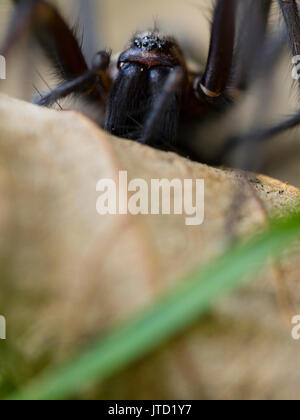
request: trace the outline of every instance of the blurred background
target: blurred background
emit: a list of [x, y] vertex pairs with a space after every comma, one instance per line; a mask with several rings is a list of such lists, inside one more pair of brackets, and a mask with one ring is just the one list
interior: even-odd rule
[[[71, 25], [78, 24], [84, 40], [83, 47], [88, 60], [100, 49], [112, 49], [114, 55], [125, 49], [129, 40], [136, 31], [150, 29], [157, 25], [161, 31], [169, 33], [177, 38], [188, 59], [200, 69], [205, 65], [209, 43], [210, 24], [213, 5], [212, 0], [154, 0], [150, 2], [142, 0], [57, 0], [52, 2], [57, 5], [66, 19]], [[218, 148], [227, 138], [250, 128], [280, 121], [298, 108], [298, 87], [292, 84], [291, 69], [292, 71], [291, 58], [287, 49], [277, 68], [275, 76], [270, 70], [269, 80], [256, 85], [234, 110], [228, 112], [217, 120], [210, 121], [200, 127], [193, 136], [192, 141], [195, 142], [208, 162]], [[37, 90], [46, 91], [56, 83], [50, 68], [28, 41], [24, 40], [17, 53], [8, 62], [7, 81], [0, 81], [0, 90], [13, 96], [31, 101]], [[271, 176], [296, 186], [300, 187], [300, 171], [299, 167], [300, 153], [299, 130], [295, 129], [268, 142], [261, 147], [253, 147], [251, 152], [253, 156], [251, 169]], [[0, 38], [5, 33], [12, 10], [11, 0], [2, 0], [0, 6]], [[243, 153], [234, 153], [227, 158], [226, 165], [236, 167], [243, 167]], [[275, 3], [272, 13], [273, 30], [278, 31], [282, 23]]]

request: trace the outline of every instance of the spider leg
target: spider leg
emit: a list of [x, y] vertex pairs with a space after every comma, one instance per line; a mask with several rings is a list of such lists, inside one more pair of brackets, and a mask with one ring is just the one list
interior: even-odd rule
[[[218, 0], [214, 14], [209, 53], [206, 69], [203, 76], [196, 78], [195, 83], [196, 95], [201, 102], [208, 102], [217, 108], [221, 105], [221, 108], [240, 92], [247, 89], [253, 76], [252, 74], [256, 68], [257, 59], [264, 43], [267, 26], [272, 0], [264, 0], [243, 2]], [[235, 46], [235, 37], [237, 41]]]
[[9, 53], [19, 39], [25, 36], [33, 36], [37, 41], [56, 70], [57, 74], [65, 83], [60, 86], [35, 103], [42, 105], [49, 106], [59, 99], [63, 98], [71, 93], [84, 94], [87, 100], [91, 102], [97, 101], [103, 104], [105, 100], [106, 93], [109, 89], [110, 81], [105, 73], [109, 64], [109, 54], [106, 52], [99, 52], [94, 58], [91, 69], [89, 69], [82, 51], [81, 46], [74, 33], [61, 16], [54, 6], [44, 0], [13, 0], [16, 6], [9, 28], [7, 36], [1, 51]]
[[34, 104], [41, 106], [50, 107], [59, 100], [64, 98], [72, 93], [77, 89], [81, 89], [83, 85], [89, 84], [93, 78], [94, 80], [94, 75], [90, 72], [86, 72], [81, 76], [71, 81], [59, 86], [51, 91], [47, 94], [43, 95], [38, 99], [33, 101]]
[[271, 126], [256, 130], [245, 134], [240, 136], [233, 137], [226, 142], [226, 153], [224, 153], [224, 148], [222, 151], [221, 156], [223, 156], [231, 150], [238, 146], [251, 143], [252, 144], [263, 142], [269, 140], [274, 136], [281, 134], [288, 130], [299, 126], [300, 122], [300, 111], [293, 116], [276, 125]]
[[278, 0], [285, 22], [290, 41], [291, 48], [293, 56], [300, 54], [300, 20], [298, 8], [296, 0]]
[[[290, 126], [291, 128], [295, 126], [295, 119], [293, 116], [291, 119], [277, 125], [251, 130], [248, 132], [231, 137], [225, 141], [225, 142], [213, 159], [213, 164], [218, 165], [222, 164], [224, 162], [224, 158], [234, 149], [239, 146], [257, 146], [259, 142], [265, 141], [271, 138], [271, 137], [284, 131]], [[274, 39], [269, 39], [266, 43], [259, 57], [259, 65], [256, 70], [256, 79], [261, 78], [260, 83], [261, 88], [259, 92], [260, 100], [265, 103], [264, 97], [269, 94], [268, 91], [270, 89], [270, 81], [272, 84], [272, 75], [279, 58], [284, 50], [284, 46], [286, 45], [286, 38], [285, 34], [281, 34]]]
[[95, 57], [93, 61], [92, 69], [87, 71], [82, 75], [63, 84], [54, 89], [48, 94], [33, 102], [37, 105], [49, 107], [59, 100], [73, 93], [79, 93], [85, 94], [90, 96], [87, 97], [91, 100], [91, 95], [96, 97], [94, 98], [99, 100], [99, 96], [103, 98], [105, 93], [101, 88], [101, 84], [98, 79], [103, 71], [107, 70], [110, 61], [110, 57], [108, 53], [104, 52], [99, 52]]
[[70, 80], [79, 76], [87, 71], [88, 67], [79, 43], [74, 34], [60, 15], [54, 6], [43, 0], [14, 0], [16, 7], [11, 21], [6, 39], [2, 48], [4, 55], [8, 53], [19, 40], [25, 36], [32, 35], [38, 42], [50, 60], [52, 64], [57, 71], [59, 76], [64, 80]]
[[105, 130], [117, 136], [125, 138], [129, 138], [137, 140], [140, 136], [140, 130], [142, 126], [144, 117], [147, 97], [148, 77], [144, 67], [135, 63], [124, 63], [120, 69], [110, 94], [110, 96], [107, 107], [107, 112], [105, 124], [104, 126]]
[[[194, 92], [189, 96], [187, 104], [187, 113], [191, 115], [191, 109], [196, 117], [201, 118], [204, 114], [213, 115], [218, 114], [236, 102], [241, 96], [242, 88], [247, 89], [254, 76], [258, 77], [257, 67], [258, 57], [264, 42], [268, 19], [272, 0], [259, 0], [227, 1], [218, 0], [214, 13], [209, 53], [205, 74], [194, 79]], [[188, 156], [192, 156], [196, 160], [202, 160], [196, 147], [191, 144], [184, 144]], [[194, 102], [197, 97], [197, 103]]]
[[215, 8], [212, 27], [209, 53], [205, 71], [202, 77], [196, 80], [196, 91], [201, 95], [205, 94], [208, 98], [216, 98], [222, 95], [227, 85], [231, 71], [234, 52], [234, 48], [236, 27], [236, 13], [237, 5], [236, 0], [218, 0]]
[[3, 56], [8, 56], [13, 48], [19, 41], [29, 29], [30, 25], [39, 3], [40, 3], [40, 0], [32, 0], [22, 1], [14, 0], [16, 7], [10, 21], [8, 31], [4, 40], [1, 44], [0, 51]]
[[177, 129], [176, 124], [177, 119], [175, 115], [179, 113], [178, 98], [177, 98], [184, 76], [184, 72], [181, 67], [177, 67], [168, 72], [166, 80], [162, 83], [160, 82], [162, 69], [152, 70], [151, 75], [152, 79], [156, 79], [154, 83], [150, 83], [150, 90], [152, 86], [152, 97], [154, 100], [151, 112], [150, 113], [146, 120], [142, 136], [139, 141], [143, 144], [149, 144], [153, 145], [159, 141], [159, 146], [169, 146], [170, 140], [175, 138]]
[[80, 21], [80, 27], [84, 28], [83, 35], [83, 51], [85, 56], [88, 63], [90, 63], [93, 58], [95, 51], [97, 51], [99, 43], [99, 39], [102, 40], [102, 34], [97, 30], [102, 28], [101, 22], [97, 17], [97, 25], [95, 25], [93, 21], [95, 14], [100, 7], [100, 14], [101, 12], [102, 4], [102, 0], [97, 0], [97, 2], [94, 0], [76, 0], [77, 4], [78, 14]]
[[238, 91], [244, 91], [248, 89], [252, 81], [255, 76], [261, 53], [266, 37], [267, 26], [271, 8], [272, 0], [261, 0], [257, 1], [249, 0], [251, 1], [239, 3], [242, 9], [240, 12], [241, 15], [237, 37], [236, 53], [234, 59], [233, 69], [231, 77], [232, 81], [229, 89], [234, 89]]
[[[237, 136], [231, 138], [225, 143], [217, 157], [218, 161], [233, 149], [239, 146], [252, 143], [252, 144], [264, 142], [271, 139], [273, 137], [291, 129], [295, 128], [300, 125], [300, 111], [297, 111], [294, 115], [277, 124], [256, 130]], [[296, 1], [292, 0], [278, 0], [283, 14], [290, 41], [291, 48], [293, 55], [300, 55], [300, 17]]]
[[177, 116], [180, 110], [179, 91], [182, 85], [184, 71], [180, 67], [172, 69], [163, 66], [154, 68], [148, 70], [143, 66], [137, 63], [131, 62], [127, 62], [122, 65], [117, 78], [112, 89], [108, 105], [106, 118], [105, 129], [109, 132], [120, 137], [133, 139], [141, 143], [168, 149], [172, 148], [171, 143], [176, 136], [177, 126]]

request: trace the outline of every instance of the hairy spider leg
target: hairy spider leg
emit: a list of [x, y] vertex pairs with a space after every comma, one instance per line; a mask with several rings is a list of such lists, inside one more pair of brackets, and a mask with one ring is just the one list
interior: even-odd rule
[[231, 78], [231, 87], [239, 91], [245, 91], [249, 88], [257, 70], [257, 63], [259, 63], [261, 58], [261, 52], [266, 38], [267, 28], [272, 2], [272, 0], [262, 0], [258, 1], [248, 0], [248, 1], [239, 3], [241, 10], [240, 9], [239, 27], [237, 33], [237, 44], [235, 50], [236, 50]]
[[[226, 107], [234, 103], [228, 91], [232, 71], [235, 48], [235, 41], [237, 26], [237, 17], [238, 1], [234, 0], [217, 0], [214, 10], [210, 41], [209, 51], [204, 74], [194, 77], [193, 85], [187, 100], [184, 105], [184, 111], [188, 118], [192, 113], [201, 123], [202, 116], [208, 116], [216, 113], [223, 112]], [[179, 144], [179, 148], [184, 155], [196, 160], [201, 160], [201, 156], [196, 148], [189, 143]]]
[[293, 56], [300, 55], [300, 21], [299, 12], [296, 0], [278, 0], [284, 19], [286, 25], [289, 38], [292, 52]]
[[[77, 93], [86, 94], [90, 101], [92, 93], [95, 100], [103, 97], [105, 93], [101, 83], [101, 78], [102, 72], [105, 72], [109, 66], [110, 60], [110, 56], [106, 51], [102, 51], [97, 53], [93, 60], [91, 70], [88, 70], [80, 76], [65, 83], [55, 88], [45, 95], [33, 101], [36, 105], [49, 107], [59, 100], [64, 98], [71, 94]], [[95, 94], [97, 91], [97, 97]]]
[[16, 5], [4, 46], [4, 50], [15, 46], [10, 44], [10, 40], [14, 40], [14, 43], [26, 34], [28, 36], [33, 36], [38, 42], [56, 70], [62, 80], [68, 81], [81, 75], [89, 69], [82, 52], [80, 45], [73, 32], [68, 26], [55, 7], [43, 0], [13, 0]]
[[[264, 142], [288, 130], [298, 127], [300, 124], [300, 110], [292, 116], [277, 124], [248, 132], [238, 136], [229, 139], [224, 145], [217, 158], [219, 161], [226, 154], [234, 148], [247, 143], [257, 143]], [[291, 49], [293, 55], [300, 55], [300, 18], [297, 4], [295, 0], [278, 0], [284, 19], [290, 41]]]
[[203, 75], [196, 86], [198, 92], [203, 93], [210, 98], [218, 98], [226, 89], [231, 71], [234, 51], [236, 24], [236, 0], [218, 0], [214, 12], [211, 36], [209, 52], [208, 58], [205, 70]]
[[151, 69], [150, 76], [155, 82], [150, 84], [150, 88], [152, 88], [152, 96], [155, 100], [153, 104], [152, 109], [146, 120], [142, 136], [140, 142], [144, 144], [155, 144], [158, 146], [168, 146], [172, 143], [172, 139], [176, 138], [177, 131], [177, 127], [180, 105], [180, 92], [184, 78], [184, 70], [179, 66], [169, 70], [166, 80], [161, 82], [161, 72], [165, 69], [161, 68]]
[[38, 7], [42, 0], [12, 0], [16, 5], [10, 21], [7, 33], [3, 43], [1, 44], [0, 48], [0, 52], [2, 55], [7, 57], [14, 47], [22, 39], [24, 35], [30, 32], [31, 28], [31, 23]]
[[16, 7], [12, 18], [4, 45], [1, 51], [5, 51], [9, 52], [20, 38], [25, 35], [34, 37], [38, 42], [44, 52], [54, 67], [63, 84], [37, 101], [39, 105], [49, 106], [59, 99], [63, 98], [71, 93], [76, 94], [86, 94], [86, 98], [91, 101], [98, 101], [103, 104], [103, 91], [109, 89], [105, 82], [106, 78], [101, 77], [109, 65], [109, 54], [104, 51], [96, 54], [91, 70], [87, 64], [81, 46], [74, 32], [67, 24], [54, 6], [43, 0], [14, 0]]
[[107, 106], [106, 119], [104, 126], [105, 130], [117, 136], [135, 140], [139, 139], [144, 120], [146, 109], [147, 111], [148, 85], [148, 73], [143, 65], [138, 63], [127, 62], [122, 64], [119, 70], [118, 75], [114, 83]]

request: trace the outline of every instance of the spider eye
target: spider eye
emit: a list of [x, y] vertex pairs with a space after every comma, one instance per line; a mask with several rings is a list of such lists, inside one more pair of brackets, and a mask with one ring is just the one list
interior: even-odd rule
[[135, 39], [134, 44], [137, 48], [141, 48], [142, 46], [142, 44], [140, 40], [139, 39]]
[[151, 42], [149, 42], [148, 48], [151, 50], [156, 49], [158, 46], [157, 42], [153, 41]]
[[141, 38], [135, 38], [133, 41], [132, 45], [137, 48], [142, 49], [144, 49], [150, 51], [157, 50], [161, 50], [165, 47], [167, 43], [166, 40], [162, 39], [157, 35], [150, 35], [152, 36], [147, 35]]

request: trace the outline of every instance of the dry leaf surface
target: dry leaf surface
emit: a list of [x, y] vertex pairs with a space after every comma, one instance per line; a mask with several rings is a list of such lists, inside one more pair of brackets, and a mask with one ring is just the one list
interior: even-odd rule
[[[110, 137], [80, 114], [43, 109], [0, 95], [0, 247], [1, 279], [0, 312], [7, 317], [9, 338], [5, 345], [5, 380], [21, 383], [44, 363], [53, 364], [60, 362], [77, 352], [102, 332], [123, 321], [160, 296], [196, 267], [204, 265], [223, 252], [234, 241], [267, 224], [269, 215], [280, 215], [288, 205], [299, 206], [300, 193], [297, 189], [269, 178], [213, 168], [127, 141]], [[291, 340], [291, 326], [285, 321], [299, 309], [300, 289], [299, 250], [295, 248], [282, 262], [270, 262], [270, 268], [252, 283], [214, 308], [209, 316], [180, 337], [117, 377], [88, 391], [83, 397], [176, 399], [211, 398], [300, 398], [299, 342]], [[205, 223], [197, 227], [186, 227], [185, 216], [99, 216], [96, 211], [96, 185], [100, 178], [117, 179], [120, 170], [127, 170], [129, 179], [140, 178], [149, 181], [154, 178], [205, 179]]]

